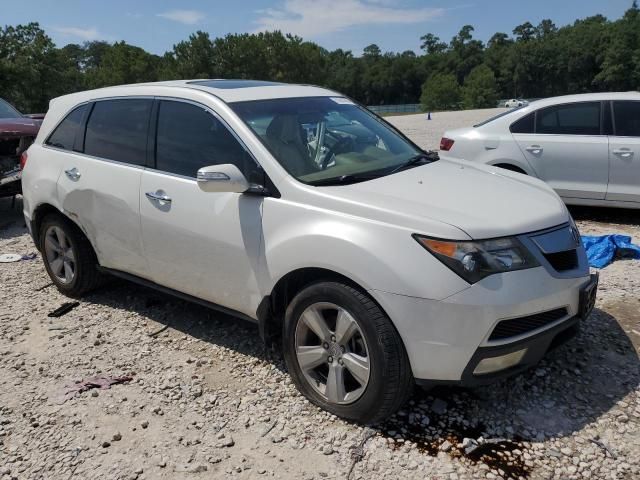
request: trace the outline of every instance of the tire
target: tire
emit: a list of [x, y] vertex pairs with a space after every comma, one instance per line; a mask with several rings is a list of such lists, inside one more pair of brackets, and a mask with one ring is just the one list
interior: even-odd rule
[[[97, 270], [98, 262], [94, 251], [90, 243], [77, 226], [60, 214], [49, 214], [43, 220], [39, 229], [39, 244], [46, 270], [54, 284], [62, 294], [72, 297], [79, 297], [97, 287], [103, 282], [104, 276]], [[52, 235], [59, 243], [57, 252], [53, 248], [51, 243], [47, 243], [47, 235]], [[63, 266], [61, 271], [53, 271], [60, 262], [52, 264], [58, 258], [62, 259]], [[62, 250], [69, 251], [66, 246], [70, 247], [72, 253], [68, 255], [62, 254]], [[66, 275], [69, 267], [73, 274], [67, 279]], [[66, 240], [62, 241], [59, 235], [63, 235]], [[73, 262], [69, 261], [73, 257]]]
[[[332, 282], [321, 282], [308, 286], [296, 295], [287, 308], [283, 328], [283, 351], [288, 370], [299, 391], [314, 404], [340, 417], [365, 424], [372, 424], [382, 421], [399, 409], [411, 394], [414, 384], [410, 366], [402, 341], [390, 320], [372, 299], [359, 290], [348, 285]], [[324, 319], [327, 332], [323, 331], [323, 338], [316, 333], [319, 318]], [[327, 386], [340, 384], [335, 378], [342, 378], [343, 389]], [[363, 367], [365, 360], [368, 365], [366, 381]], [[324, 358], [318, 347], [325, 351]]]

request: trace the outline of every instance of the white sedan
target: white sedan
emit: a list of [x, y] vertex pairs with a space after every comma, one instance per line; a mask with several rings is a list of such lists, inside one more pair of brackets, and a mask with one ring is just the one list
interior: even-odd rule
[[520, 107], [528, 105], [529, 102], [525, 101], [527, 100], [518, 99], [510, 99], [505, 102], [505, 107], [510, 108]]
[[475, 126], [445, 132], [440, 145], [440, 158], [463, 159], [492, 165], [539, 178], [554, 188], [567, 204], [640, 208], [640, 92], [585, 94], [551, 98], [534, 102], [529, 105], [508, 111]]

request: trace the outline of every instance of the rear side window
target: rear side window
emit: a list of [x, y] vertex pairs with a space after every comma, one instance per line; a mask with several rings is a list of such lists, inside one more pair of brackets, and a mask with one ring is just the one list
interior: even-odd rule
[[119, 99], [100, 101], [96, 102], [89, 118], [86, 131], [84, 152], [89, 155], [116, 161], [144, 166], [146, 162], [146, 154], [147, 136], [152, 100], [148, 99]]
[[541, 134], [589, 135], [600, 135], [601, 131], [600, 126], [600, 112], [601, 106], [600, 102], [585, 102], [571, 104], [554, 106], [539, 110], [536, 117], [536, 133]]
[[614, 101], [613, 104], [614, 111], [615, 131], [615, 136], [635, 136], [640, 137], [640, 101]]
[[66, 150], [73, 150], [76, 136], [80, 131], [84, 115], [89, 105], [85, 104], [76, 108], [67, 115], [55, 129], [46, 142], [47, 145]]
[[223, 123], [216, 117], [204, 108], [190, 103], [171, 101], [160, 101], [157, 126], [156, 153], [156, 169], [163, 171], [195, 178], [199, 169], [206, 166], [222, 164], [235, 164], [252, 182], [252, 177], [256, 173], [257, 165], [253, 159]]
[[535, 121], [535, 112], [525, 116], [512, 124], [511, 123], [510, 129], [511, 133], [529, 134], [534, 133]]

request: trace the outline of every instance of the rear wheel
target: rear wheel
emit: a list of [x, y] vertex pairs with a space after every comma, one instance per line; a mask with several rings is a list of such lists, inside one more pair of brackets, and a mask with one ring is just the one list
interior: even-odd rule
[[293, 299], [286, 312], [283, 338], [285, 360], [291, 376], [299, 390], [313, 403], [330, 412], [342, 417], [364, 423], [373, 423], [384, 419], [400, 407], [411, 392], [413, 381], [408, 360], [401, 339], [389, 319], [369, 297], [352, 286], [331, 282], [313, 284], [303, 290]]
[[69, 296], [75, 297], [80, 296], [98, 286], [104, 278], [97, 269], [97, 260], [92, 247], [86, 238], [72, 222], [60, 215], [54, 214], [46, 216], [39, 228], [40, 236], [39, 243], [46, 269], [52, 281], [61, 292]]

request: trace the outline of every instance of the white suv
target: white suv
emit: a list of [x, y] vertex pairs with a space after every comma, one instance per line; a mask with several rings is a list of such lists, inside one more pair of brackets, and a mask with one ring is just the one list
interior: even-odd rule
[[499, 115], [473, 127], [447, 131], [441, 141], [441, 158], [461, 158], [504, 168], [540, 178], [554, 188], [567, 204], [636, 208], [640, 208], [640, 92], [586, 94], [549, 98]]
[[533, 365], [592, 311], [598, 278], [591, 277], [576, 228], [560, 198], [541, 181], [464, 162], [440, 161], [418, 148], [387, 123], [338, 93], [321, 88], [253, 81], [197, 80], [114, 87], [55, 98], [34, 144], [29, 150], [23, 175], [25, 219], [54, 284], [64, 293], [77, 297], [98, 285], [103, 274], [116, 275], [256, 322], [264, 340], [280, 339], [289, 372], [300, 391], [316, 404], [337, 415], [363, 422], [379, 421], [397, 409], [409, 395], [414, 381], [425, 386], [440, 383], [472, 385], [491, 381]]

